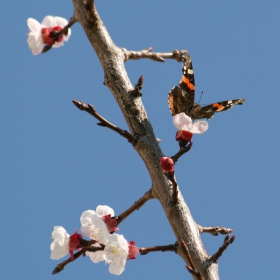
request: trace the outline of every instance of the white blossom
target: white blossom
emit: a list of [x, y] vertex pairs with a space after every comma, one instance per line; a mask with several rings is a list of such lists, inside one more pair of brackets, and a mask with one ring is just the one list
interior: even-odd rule
[[110, 264], [109, 271], [111, 273], [117, 275], [119, 275], [124, 271], [129, 251], [128, 243], [126, 239], [121, 235], [117, 234], [113, 234], [108, 237], [108, 241], [104, 249], [105, 254], [104, 257], [105, 261]]
[[180, 113], [174, 116], [173, 117], [173, 123], [178, 130], [178, 131], [182, 130], [191, 132], [192, 133], [201, 134], [207, 131], [208, 127], [208, 123], [205, 121], [197, 121], [193, 123], [191, 118], [184, 113]]
[[52, 238], [54, 239], [50, 246], [51, 254], [50, 258], [54, 260], [57, 260], [64, 257], [68, 254], [69, 250], [69, 240], [70, 236], [62, 226], [54, 226], [54, 229], [52, 233]]
[[[28, 37], [27, 41], [30, 49], [31, 50], [33, 55], [37, 55], [41, 53], [46, 43], [43, 39], [42, 34], [42, 29], [45, 28], [54, 28], [58, 27], [62, 29], [63, 28], [69, 23], [66, 19], [60, 17], [46, 16], [43, 20], [41, 24], [36, 20], [32, 18], [28, 18], [27, 20], [27, 24], [30, 30], [29, 29]], [[64, 41], [68, 41], [71, 34], [71, 29], [69, 28], [66, 36], [65, 33], [60, 41], [53, 42], [51, 45], [56, 48], [63, 46], [64, 42]]]

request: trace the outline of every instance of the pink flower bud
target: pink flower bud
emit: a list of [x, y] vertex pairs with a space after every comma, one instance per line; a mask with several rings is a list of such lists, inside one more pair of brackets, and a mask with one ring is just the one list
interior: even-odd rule
[[71, 258], [71, 260], [74, 260], [74, 256], [73, 251], [76, 250], [80, 249], [81, 248], [80, 243], [80, 239], [82, 239], [82, 235], [80, 234], [78, 234], [78, 230], [76, 228], [76, 231], [70, 236], [69, 241], [69, 251]]
[[179, 130], [179, 132], [178, 130], [176, 134], [175, 138], [176, 136], [176, 141], [179, 141], [184, 140], [184, 141], [192, 143], [191, 140], [193, 135], [194, 134], [190, 132], [185, 130]]
[[136, 243], [132, 241], [130, 241], [129, 243], [128, 241], [129, 252], [127, 258], [127, 260], [132, 259], [136, 259], [136, 255], [139, 254], [139, 249], [136, 247], [135, 246]]
[[172, 159], [168, 157], [162, 157], [160, 161], [160, 164], [161, 168], [164, 173], [169, 173], [174, 171], [174, 163]]

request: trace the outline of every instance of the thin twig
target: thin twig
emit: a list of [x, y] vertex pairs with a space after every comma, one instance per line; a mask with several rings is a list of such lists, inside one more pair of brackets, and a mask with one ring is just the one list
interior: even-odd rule
[[129, 208], [117, 217], [118, 225], [123, 221], [130, 215], [135, 211], [140, 209], [148, 200], [153, 199], [152, 190], [150, 189], [149, 191], [144, 194], [144, 196], [143, 196], [137, 201]]
[[185, 50], [174, 50], [173, 52], [167, 53], [159, 53], [151, 52], [153, 48], [151, 47], [148, 48], [140, 51], [129, 51], [123, 47], [122, 50], [124, 54], [124, 62], [131, 59], [134, 60], [143, 59], [141, 58], [146, 58], [150, 59], [154, 61], [165, 62], [164, 58], [167, 59], [174, 59], [181, 63], [182, 59], [182, 55], [188, 52]]
[[139, 248], [139, 252], [141, 255], [145, 255], [151, 252], [162, 252], [169, 251], [176, 252], [177, 250], [178, 244], [176, 243], [174, 244], [173, 244], [161, 246], [145, 247]]
[[181, 243], [183, 250], [185, 253], [188, 261], [190, 265], [186, 265], [186, 267], [190, 273], [194, 275], [200, 280], [204, 280], [204, 279], [201, 274], [197, 271], [196, 270], [193, 260], [190, 254], [186, 244], [184, 240], [181, 239]]
[[234, 236], [230, 238], [230, 234], [229, 234], [225, 237], [223, 245], [219, 248], [217, 252], [210, 257], [210, 260], [213, 262], [217, 262], [217, 261], [221, 256], [225, 250], [226, 250], [228, 246], [234, 242], [235, 238], [235, 236]]
[[[71, 262], [75, 261], [77, 259], [92, 247], [90, 246], [96, 243], [96, 241], [94, 240], [87, 241], [83, 239], [81, 241], [82, 245], [83, 243], [83, 248], [79, 251], [74, 254], [74, 258], [72, 259], [70, 258], [57, 265], [53, 271], [52, 274], [56, 274], [62, 271], [65, 267], [65, 266]], [[104, 246], [102, 244], [101, 247], [94, 247], [97, 249], [94, 251], [103, 250], [104, 248]], [[94, 248], [93, 246], [92, 248]]]
[[139, 79], [138, 80], [138, 81], [133, 90], [129, 91], [130, 93], [136, 97], [142, 96], [142, 93], [140, 91], [143, 87], [144, 78], [142, 74]]
[[233, 229], [222, 227], [213, 226], [211, 227], [203, 227], [199, 225], [198, 224], [199, 232], [202, 233], [204, 232], [212, 234], [214, 236], [218, 236], [220, 234], [225, 235], [223, 234], [228, 234], [233, 232]]
[[177, 153], [171, 157], [174, 163], [176, 163], [180, 157], [189, 151], [192, 147], [193, 143], [191, 143], [185, 147], [181, 147], [178, 153]]
[[131, 144], [136, 145], [138, 139], [125, 130], [123, 130], [111, 123], [104, 118], [100, 115], [97, 112], [93, 106], [89, 103], [88, 104], [88, 105], [85, 104], [81, 101], [72, 100], [72, 101], [76, 107], [87, 112], [94, 117], [100, 121], [100, 123], [97, 123], [97, 125], [105, 127], [107, 127], [112, 130], [120, 134], [120, 135], [128, 140], [128, 142], [133, 143]]

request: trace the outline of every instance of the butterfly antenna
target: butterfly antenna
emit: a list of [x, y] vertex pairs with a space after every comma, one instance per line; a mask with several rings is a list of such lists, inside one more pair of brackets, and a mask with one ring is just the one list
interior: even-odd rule
[[203, 94], [203, 92], [202, 90], [198, 104], [200, 104], [201, 99]]

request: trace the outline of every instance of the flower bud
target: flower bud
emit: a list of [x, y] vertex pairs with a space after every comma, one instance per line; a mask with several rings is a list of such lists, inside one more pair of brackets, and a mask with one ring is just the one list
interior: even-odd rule
[[164, 173], [169, 173], [174, 171], [174, 163], [172, 159], [168, 157], [162, 157], [160, 161], [160, 164], [161, 168]]

